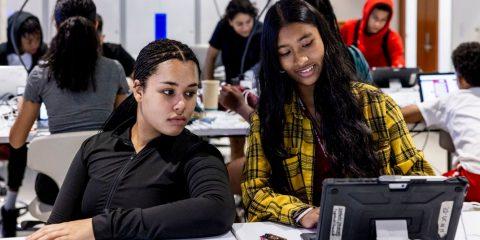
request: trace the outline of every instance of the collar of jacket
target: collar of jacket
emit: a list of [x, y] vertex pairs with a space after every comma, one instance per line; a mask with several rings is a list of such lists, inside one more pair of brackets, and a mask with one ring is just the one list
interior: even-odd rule
[[[128, 146], [133, 147], [133, 144], [131, 140], [131, 129], [135, 123], [136, 122], [136, 118], [137, 117], [133, 116], [132, 117], [128, 119], [122, 123], [116, 128], [113, 130], [111, 135], [112, 137], [117, 139], [122, 143]], [[158, 147], [159, 146], [170, 148], [173, 143], [175, 142], [174, 139], [179, 136], [161, 135], [151, 140], [145, 147], [150, 146], [153, 144]], [[184, 134], [185, 130], [185, 128], [180, 135]]]

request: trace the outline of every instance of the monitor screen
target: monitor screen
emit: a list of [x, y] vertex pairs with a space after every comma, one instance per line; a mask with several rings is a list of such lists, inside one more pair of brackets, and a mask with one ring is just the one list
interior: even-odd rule
[[459, 90], [455, 73], [431, 73], [429, 74], [420, 74], [417, 76], [420, 88], [420, 96], [422, 102], [434, 100], [440, 97], [442, 97]]
[[379, 178], [361, 179], [327, 179], [323, 182], [320, 215], [317, 231], [314, 238], [308, 238], [317, 240], [336, 239], [350, 240], [357, 239], [376, 239], [378, 230], [381, 234], [384, 223], [390, 221], [402, 222], [408, 239], [454, 239], [462, 208], [467, 181], [463, 178], [455, 178], [447, 179], [441, 176], [431, 177], [418, 176], [414, 177], [392, 176], [383, 176]]
[[6, 94], [16, 95], [18, 91], [18, 87], [22, 87], [26, 85], [28, 74], [24, 67], [22, 66], [0, 66], [0, 96]]

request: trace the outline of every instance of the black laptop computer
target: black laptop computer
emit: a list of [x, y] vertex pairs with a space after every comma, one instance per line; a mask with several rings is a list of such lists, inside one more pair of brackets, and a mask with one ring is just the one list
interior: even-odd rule
[[[405, 231], [408, 231], [408, 239], [440, 239], [453, 240], [455, 235], [464, 199], [467, 182], [464, 178], [421, 177], [383, 176], [379, 178], [367, 179], [326, 179], [323, 183], [323, 187], [319, 222], [316, 233], [306, 233], [301, 235], [303, 240], [333, 240], [376, 239], [379, 226], [392, 221], [403, 223]], [[403, 224], [394, 225], [395, 231]]]
[[397, 80], [401, 83], [402, 87], [411, 87], [415, 85], [416, 78], [416, 74], [420, 72], [420, 68], [402, 68], [380, 67], [376, 67], [372, 69], [372, 78], [375, 85], [380, 88], [390, 88], [390, 81]]

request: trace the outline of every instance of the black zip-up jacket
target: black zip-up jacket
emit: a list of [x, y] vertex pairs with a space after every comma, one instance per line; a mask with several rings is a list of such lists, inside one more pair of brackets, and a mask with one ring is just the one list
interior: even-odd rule
[[57, 223], [93, 217], [93, 231], [96, 239], [155, 239], [200, 237], [218, 235], [227, 232], [233, 223], [235, 212], [233, 196], [229, 188], [227, 172], [221, 155], [215, 147], [201, 140], [186, 129], [178, 136], [161, 136], [148, 143], [139, 153], [135, 153], [130, 137], [130, 130], [136, 119], [132, 118], [113, 131], [100, 133], [86, 140], [74, 159], [62, 186], [48, 223]]

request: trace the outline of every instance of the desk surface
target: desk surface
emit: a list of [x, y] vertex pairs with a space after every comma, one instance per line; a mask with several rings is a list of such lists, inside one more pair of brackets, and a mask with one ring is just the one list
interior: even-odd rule
[[[254, 223], [244, 223], [234, 224], [232, 227], [232, 232], [238, 240], [255, 240], [260, 238], [260, 236], [266, 233], [271, 233], [290, 240], [301, 240], [300, 234], [305, 233], [314, 232], [315, 230], [296, 228], [276, 223], [268, 222], [258, 222]], [[480, 211], [463, 211], [456, 233], [455, 240], [480, 240]], [[467, 237], [464, 236], [466, 232]]]
[[201, 119], [197, 119], [191, 124], [185, 127], [198, 136], [244, 136], [248, 134], [249, 128], [249, 123], [246, 121], [239, 115], [235, 113], [231, 113], [222, 111], [206, 111], [205, 116]]
[[[270, 222], [256, 222], [254, 223], [234, 223], [231, 231], [219, 236], [204, 238], [196, 238], [196, 240], [236, 240], [234, 239], [243, 240], [255, 240], [260, 239], [260, 236], [266, 233], [271, 233], [290, 240], [301, 240], [300, 233], [310, 233], [316, 231], [313, 229], [306, 229], [296, 228], [281, 224]], [[480, 218], [480, 211], [463, 211], [460, 221], [458, 225], [455, 240], [480, 240], [480, 230], [479, 226]], [[4, 238], [11, 240], [24, 240], [26, 237], [18, 237], [16, 238]]]
[[[226, 233], [225, 234], [213, 237], [202, 238], [186, 239], [178, 239], [181, 240], [236, 240], [235, 236], [233, 235], [231, 231], [230, 231]], [[25, 237], [16, 237], [14, 238], [2, 238], [0, 239], [11, 240], [24, 240], [27, 238]]]
[[420, 94], [418, 86], [414, 86], [416, 87], [395, 89], [383, 88], [381, 89], [384, 93], [390, 96], [399, 106], [400, 107], [404, 107], [411, 104], [419, 103], [420, 101]]
[[[199, 120], [195, 120], [192, 124], [186, 126], [190, 131], [199, 136], [247, 136], [249, 129], [249, 123], [246, 121], [239, 115], [235, 113], [231, 113], [220, 111], [208, 111], [203, 119]], [[8, 143], [10, 128], [8, 127], [0, 128], [0, 144]], [[43, 123], [38, 126], [44, 136], [44, 132], [48, 132], [48, 126]], [[27, 142], [31, 141], [37, 134], [37, 131], [32, 131], [29, 135]]]
[[266, 233], [270, 233], [285, 238], [289, 240], [301, 240], [300, 233], [310, 233], [315, 232], [315, 229], [306, 229], [296, 228], [289, 226], [271, 222], [255, 222], [253, 223], [237, 223], [232, 225], [232, 231], [235, 236], [238, 240], [256, 240]]

